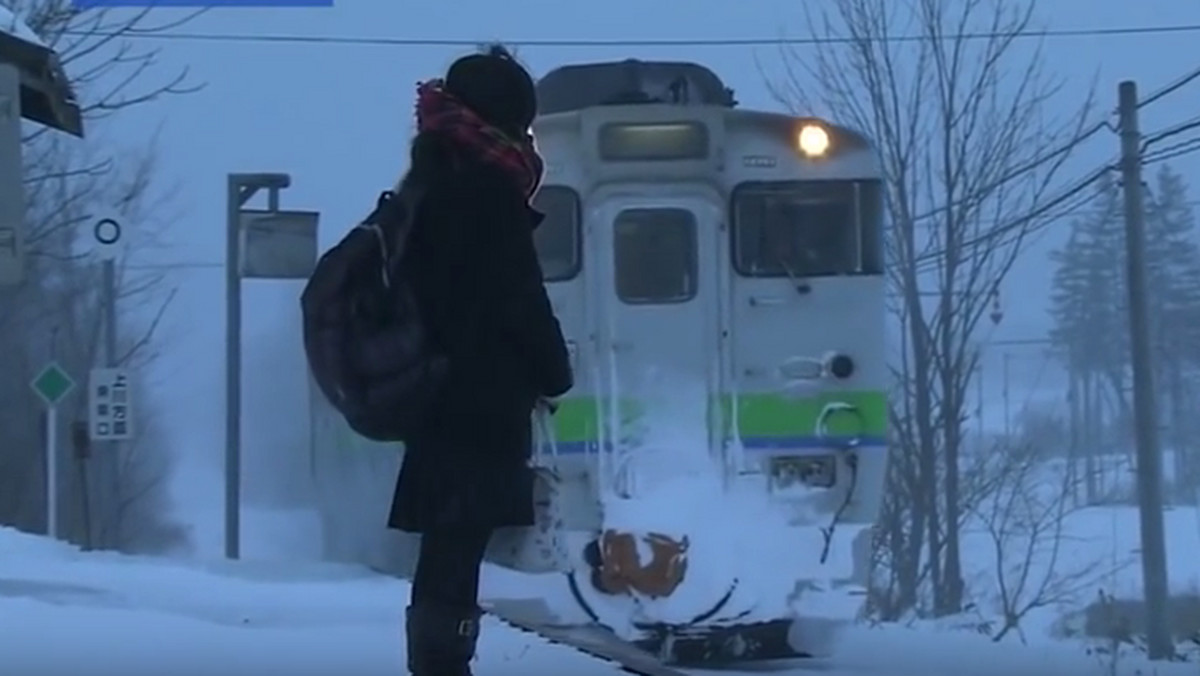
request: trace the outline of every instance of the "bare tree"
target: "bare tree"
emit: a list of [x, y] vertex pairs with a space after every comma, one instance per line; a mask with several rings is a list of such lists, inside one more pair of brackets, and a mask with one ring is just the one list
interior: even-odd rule
[[1075, 490], [1073, 474], [1065, 463], [1048, 463], [1041, 460], [1045, 451], [1032, 443], [1021, 443], [989, 456], [988, 469], [994, 478], [993, 489], [981, 503], [972, 509], [989, 542], [993, 561], [996, 600], [1001, 614], [1001, 624], [992, 637], [997, 643], [1013, 632], [1026, 642], [1020, 624], [1030, 611], [1077, 602], [1085, 591], [1093, 588], [1114, 571], [1098, 560], [1072, 561], [1065, 555], [1073, 540], [1064, 528], [1065, 521], [1078, 510], [1073, 497]]
[[188, 545], [190, 532], [186, 527], [162, 516], [161, 511], [167, 507], [168, 485], [172, 468], [171, 455], [166, 452], [168, 441], [160, 422], [144, 393], [143, 383], [137, 383], [141, 401], [137, 402], [140, 410], [150, 412], [135, 421], [136, 435], [130, 443], [122, 445], [115, 460], [115, 471], [107, 475], [108, 485], [103, 487], [113, 499], [110, 508], [98, 511], [95, 527], [97, 541], [120, 551], [140, 553], [162, 553], [182, 550]]
[[897, 595], [886, 603], [894, 614], [915, 607], [921, 583], [931, 584], [934, 614], [957, 613], [964, 598], [957, 525], [963, 518], [960, 464], [967, 389], [978, 360], [979, 328], [997, 300], [998, 288], [1032, 233], [1051, 216], [1045, 212], [1062, 166], [1085, 136], [1083, 124], [1091, 99], [1075, 114], [1056, 121], [1046, 112], [1059, 84], [1044, 74], [1040, 49], [1020, 50], [1017, 39], [1030, 30], [1034, 15], [1033, 2], [998, 0], [831, 0], [818, 16], [807, 16], [819, 39], [811, 51], [785, 50], [786, 77], [772, 85], [776, 99], [807, 115], [824, 111], [839, 123], [857, 127], [875, 139], [888, 192], [890, 279], [899, 298], [893, 310], [902, 327], [903, 344], [895, 365], [898, 389], [892, 414], [896, 450], [883, 522]]
[[[99, 294], [99, 271], [84, 247], [97, 214], [119, 214], [130, 237], [143, 248], [155, 246], [171, 189], [158, 177], [154, 162], [156, 149], [153, 137], [129, 150], [100, 142], [66, 139], [41, 127], [30, 131], [23, 140], [30, 279], [23, 287], [2, 292], [0, 319], [0, 367], [15, 377], [5, 379], [3, 396], [13, 404], [0, 413], [0, 441], [7, 451], [0, 460], [0, 521], [39, 532], [45, 525], [43, 413], [26, 388], [38, 369], [53, 358], [81, 382], [99, 356], [103, 325]], [[163, 31], [189, 21], [196, 13], [169, 22], [153, 23], [162, 11], [77, 8], [70, 0], [17, 0], [11, 8], [59, 54], [78, 98], [90, 133], [102, 129], [106, 119], [133, 107], [196, 89], [184, 86], [187, 71], [161, 76], [156, 49], [140, 50], [128, 36]], [[100, 465], [79, 457], [73, 466], [62, 450], [59, 466], [78, 470], [60, 474], [60, 532], [83, 545], [115, 546], [115, 542], [96, 541], [95, 523], [110, 520], [111, 514], [93, 514], [95, 504], [112, 511], [123, 500], [111, 480], [123, 474], [115, 469], [99, 480], [87, 473]], [[124, 260], [119, 262], [118, 299], [124, 305], [152, 311], [148, 319], [136, 323], [123, 314], [120, 333], [128, 338], [119, 356], [123, 365], [143, 363], [154, 354], [153, 343], [159, 318], [173, 295], [159, 275], [136, 275]], [[84, 399], [78, 389], [61, 405], [59, 439], [68, 439], [68, 424], [85, 417]], [[161, 516], [166, 511], [141, 499], [138, 510]], [[142, 490], [127, 486], [126, 493]]]

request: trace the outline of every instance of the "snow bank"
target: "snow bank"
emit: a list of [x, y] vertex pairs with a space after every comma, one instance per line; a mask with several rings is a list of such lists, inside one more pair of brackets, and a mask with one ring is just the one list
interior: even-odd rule
[[41, 39], [20, 17], [16, 16], [14, 12], [6, 7], [0, 6], [0, 32], [4, 32], [26, 41], [45, 47], [45, 43]]
[[[80, 551], [70, 545], [0, 527], [0, 673], [150, 676], [172, 671], [201, 674], [282, 673], [297, 676], [349, 673], [377, 676], [404, 673], [403, 610], [409, 598], [408, 584], [356, 567], [314, 562], [248, 561], [191, 562]], [[582, 676], [610, 676], [613, 668], [516, 632], [488, 618], [479, 647], [480, 672], [495, 676], [525, 676], [531, 673], [570, 673]]]
[[79, 550], [71, 544], [55, 541], [45, 537], [26, 533], [10, 527], [0, 526], [0, 567], [19, 561], [38, 560], [65, 560], [70, 559], [79, 554]]

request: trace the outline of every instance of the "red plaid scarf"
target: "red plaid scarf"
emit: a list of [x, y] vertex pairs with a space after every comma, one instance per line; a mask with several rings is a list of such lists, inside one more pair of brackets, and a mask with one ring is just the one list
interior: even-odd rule
[[431, 131], [442, 133], [483, 161], [501, 169], [514, 178], [527, 198], [532, 197], [542, 179], [544, 164], [534, 145], [532, 136], [518, 141], [486, 122], [466, 106], [444, 90], [442, 80], [431, 80], [418, 84], [416, 114], [418, 132]]

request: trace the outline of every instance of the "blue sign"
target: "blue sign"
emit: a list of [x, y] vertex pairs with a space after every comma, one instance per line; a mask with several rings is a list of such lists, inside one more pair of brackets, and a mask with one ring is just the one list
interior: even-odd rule
[[304, 8], [313, 7], [332, 7], [335, 0], [71, 0], [73, 6], [80, 9], [126, 7], [152, 8], [156, 7], [171, 8], [213, 8], [236, 7], [261, 8], [294, 7]]

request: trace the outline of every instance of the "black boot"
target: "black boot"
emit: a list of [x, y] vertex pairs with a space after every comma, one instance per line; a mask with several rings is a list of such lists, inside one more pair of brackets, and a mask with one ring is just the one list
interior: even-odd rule
[[439, 605], [408, 606], [406, 613], [407, 663], [411, 676], [472, 676], [469, 663], [474, 658], [479, 631], [481, 612], [477, 609], [465, 610]]

